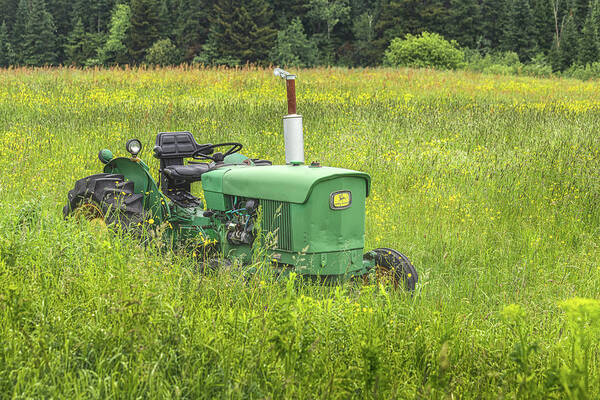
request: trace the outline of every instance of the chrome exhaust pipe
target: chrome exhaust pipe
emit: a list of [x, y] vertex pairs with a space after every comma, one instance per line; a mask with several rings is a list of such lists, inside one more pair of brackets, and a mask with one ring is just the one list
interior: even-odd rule
[[295, 80], [296, 76], [285, 71], [277, 67], [274, 71], [274, 75], [280, 77], [286, 81], [288, 108], [288, 115], [283, 117], [283, 126], [285, 150], [285, 156], [286, 164], [290, 164], [297, 165], [305, 163], [304, 152], [303, 129], [302, 116], [297, 114], [296, 105]]

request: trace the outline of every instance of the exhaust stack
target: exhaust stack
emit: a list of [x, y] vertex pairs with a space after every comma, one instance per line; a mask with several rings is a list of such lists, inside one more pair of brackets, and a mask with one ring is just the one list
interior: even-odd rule
[[288, 104], [288, 115], [283, 117], [283, 125], [285, 149], [285, 158], [286, 164], [294, 164], [292, 165], [304, 164], [304, 148], [303, 133], [302, 116], [297, 114], [296, 105], [295, 82], [296, 76], [285, 71], [277, 67], [274, 71], [274, 75], [280, 77], [286, 81], [287, 96]]

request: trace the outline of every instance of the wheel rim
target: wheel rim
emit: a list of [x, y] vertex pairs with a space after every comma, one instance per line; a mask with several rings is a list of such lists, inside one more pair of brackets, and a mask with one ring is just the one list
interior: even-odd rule
[[388, 282], [392, 283], [395, 288], [398, 288], [400, 282], [398, 280], [398, 274], [395, 268], [391, 268], [377, 263], [375, 266], [376, 281], [379, 282], [384, 282], [382, 283]]
[[85, 203], [77, 207], [73, 214], [77, 218], [81, 218], [85, 219], [89, 221], [95, 225], [102, 226], [106, 226], [104, 214], [100, 208], [96, 204], [90, 203]]

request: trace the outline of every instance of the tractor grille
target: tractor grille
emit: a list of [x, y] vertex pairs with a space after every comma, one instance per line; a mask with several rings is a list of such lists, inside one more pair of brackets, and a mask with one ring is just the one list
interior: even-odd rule
[[292, 232], [291, 225], [290, 204], [286, 202], [267, 200], [260, 200], [260, 204], [262, 207], [262, 220], [261, 224], [263, 232], [267, 237], [272, 236], [275, 240], [277, 249], [292, 251]]

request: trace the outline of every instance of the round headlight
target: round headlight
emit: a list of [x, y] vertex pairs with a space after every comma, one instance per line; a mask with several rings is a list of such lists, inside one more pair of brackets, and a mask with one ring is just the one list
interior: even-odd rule
[[142, 146], [141, 142], [137, 139], [131, 139], [127, 141], [126, 145], [126, 149], [131, 155], [135, 157], [141, 151], [142, 147]]

